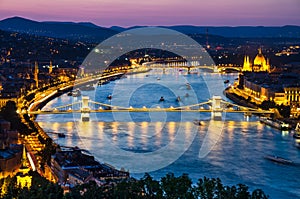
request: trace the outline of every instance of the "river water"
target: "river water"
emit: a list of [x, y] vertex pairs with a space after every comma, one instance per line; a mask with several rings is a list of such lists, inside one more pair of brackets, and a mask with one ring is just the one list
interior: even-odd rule
[[[262, 189], [272, 198], [300, 198], [300, 150], [295, 147], [292, 132], [284, 132], [271, 128], [260, 123], [257, 116], [247, 117], [240, 113], [234, 113], [223, 115], [223, 121], [210, 121], [211, 113], [179, 112], [121, 112], [103, 113], [91, 114], [89, 122], [80, 122], [80, 114], [46, 115], [38, 115], [37, 120], [41, 127], [61, 146], [76, 146], [88, 150], [98, 161], [108, 163], [119, 168], [129, 169], [131, 175], [138, 178], [142, 177], [144, 172], [148, 172], [157, 179], [170, 172], [180, 175], [187, 172], [194, 182], [205, 176], [219, 178], [227, 185], [234, 185], [241, 183], [248, 185], [251, 190], [258, 188]], [[94, 101], [116, 106], [137, 108], [180, 107], [206, 101], [214, 95], [221, 95], [223, 99], [229, 101], [222, 93], [225, 87], [224, 80], [230, 80], [229, 84], [237, 78], [237, 74], [227, 74], [223, 75], [203, 73], [191, 74], [171, 69], [164, 71], [156, 69], [147, 73], [131, 75], [105, 85], [99, 86], [93, 91], [82, 91], [83, 95], [88, 96]], [[43, 109], [49, 109], [79, 101], [82, 97], [72, 97], [65, 94], [48, 103]], [[264, 155], [277, 155], [294, 161], [297, 165], [286, 165], [275, 163], [265, 159]], [[61, 138], [51, 132], [64, 133], [67, 137]], [[200, 126], [193, 124], [194, 119], [202, 121]], [[112, 99], [107, 99], [107, 95], [112, 95]], [[162, 96], [166, 101], [158, 101]], [[99, 105], [91, 105], [95, 108], [99, 108]], [[179, 95], [180, 101], [176, 100]]]

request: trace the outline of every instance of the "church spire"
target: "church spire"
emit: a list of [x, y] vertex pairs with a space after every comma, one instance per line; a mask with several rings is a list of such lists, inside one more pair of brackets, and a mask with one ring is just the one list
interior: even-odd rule
[[258, 50], [258, 54], [261, 55], [262, 54], [262, 50], [261, 46]]
[[24, 143], [23, 148], [22, 156], [21, 163], [21, 167], [23, 170], [27, 170], [28, 166], [28, 162], [26, 150], [25, 145]]
[[39, 72], [38, 67], [38, 63], [39, 62], [35, 61], [34, 75], [34, 79], [36, 84], [36, 88], [38, 88], [38, 74]]
[[242, 70], [245, 71], [252, 71], [250, 61], [249, 56], [245, 55], [244, 59], [243, 68]]
[[22, 155], [21, 166], [17, 175], [17, 185], [21, 187], [21, 188], [26, 187], [30, 188], [29, 187], [31, 186], [32, 178], [28, 173], [30, 169], [28, 166], [28, 162], [27, 155], [25, 147], [25, 143], [23, 146], [23, 151]]

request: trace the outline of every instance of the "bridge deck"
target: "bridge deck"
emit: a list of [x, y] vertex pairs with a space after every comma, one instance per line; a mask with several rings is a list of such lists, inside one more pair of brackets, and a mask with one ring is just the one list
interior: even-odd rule
[[[58, 111], [34, 111], [26, 112], [25, 114], [35, 115], [42, 114], [60, 114], [79, 113], [100, 113], [119, 112], [216, 112], [210, 109], [176, 109], [168, 108], [144, 109], [140, 108], [142, 109], [122, 109], [100, 110], [96, 110], [84, 111], [78, 110]], [[244, 113], [263, 114], [271, 114], [274, 112], [270, 111], [263, 111], [243, 110], [220, 110], [222, 111], [217, 111], [217, 112], [232, 113]]]

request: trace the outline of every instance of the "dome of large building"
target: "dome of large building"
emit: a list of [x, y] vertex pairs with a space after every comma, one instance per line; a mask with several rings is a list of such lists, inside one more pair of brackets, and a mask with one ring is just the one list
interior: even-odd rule
[[259, 51], [254, 60], [252, 65], [250, 62], [249, 56], [245, 56], [244, 61], [243, 67], [243, 71], [258, 72], [264, 71], [269, 72], [270, 72], [270, 69], [269, 60], [266, 60], [262, 53], [262, 51], [260, 47], [258, 50]]
[[254, 65], [259, 65], [263, 66], [266, 62], [266, 60], [262, 53], [261, 49], [259, 49], [259, 53], [257, 55], [254, 60]]

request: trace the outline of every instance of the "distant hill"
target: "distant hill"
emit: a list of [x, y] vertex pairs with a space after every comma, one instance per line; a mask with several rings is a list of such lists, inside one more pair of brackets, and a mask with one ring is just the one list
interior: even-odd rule
[[42, 23], [53, 24], [61, 24], [76, 25], [80, 25], [93, 28], [98, 28], [100, 27], [90, 22], [77, 22], [79, 23], [71, 22], [62, 22], [50, 21], [46, 21]]
[[[223, 26], [219, 27], [207, 26], [201, 26], [181, 25], [176, 26], [159, 26], [163, 28], [167, 28], [178, 31], [185, 34], [202, 34], [204, 35], [208, 33], [210, 35], [216, 35], [224, 37], [233, 38], [290, 38], [300, 38], [300, 26], [287, 26], [277, 27], [255, 26], [239, 26], [235, 27]], [[134, 28], [144, 27], [142, 26], [137, 26], [126, 28], [121, 27], [117, 26], [112, 26], [111, 29], [119, 31], [119, 32]]]
[[[216, 35], [224, 37], [233, 38], [289, 38], [300, 38], [300, 26], [287, 26], [277, 27], [255, 26], [239, 26], [235, 27], [223, 26], [219, 27], [207, 26], [201, 26], [181, 25], [176, 26], [159, 26], [159, 27], [172, 29], [185, 34], [199, 34], [206, 35], [207, 33], [210, 35]], [[111, 29], [121, 32], [127, 30], [135, 28], [146, 27], [144, 26], [136, 26], [125, 28], [118, 26], [112, 26]]]
[[110, 29], [120, 32], [127, 30], [128, 30], [128, 28], [124, 28], [119, 26], [113, 26], [111, 27], [110, 28]]
[[276, 27], [254, 26], [247, 26], [229, 27], [223, 26], [225, 27], [220, 27], [200, 26], [170, 26], [166, 28], [168, 28], [181, 32], [185, 34], [206, 34], [207, 30], [208, 34], [219, 35], [225, 37], [238, 38], [236, 37], [247, 38], [245, 37], [252, 38], [258, 38], [262, 37], [269, 38], [287, 37], [292, 38], [300, 38], [300, 26], [288, 26]]
[[[113, 26], [110, 28], [101, 27], [89, 22], [81, 22], [77, 23], [71, 22], [39, 22], [18, 17], [12, 17], [0, 21], [0, 29], [8, 31], [12, 31], [38, 35], [79, 40], [92, 41], [98, 42], [120, 32], [130, 29], [142, 27], [147, 27], [145, 26], [136, 26], [125, 28], [117, 26]], [[216, 35], [229, 38], [300, 38], [300, 26], [264, 27], [266, 26], [241, 26], [233, 27], [225, 26], [221, 27], [205, 26], [180, 25], [176, 26], [159, 26], [161, 27], [168, 28], [187, 34], [199, 34], [204, 35], [207, 33], [210, 35]]]
[[108, 28], [100, 27], [88, 22], [77, 23], [69, 22], [39, 22], [18, 17], [13, 17], [9, 18], [0, 21], [0, 29], [4, 30], [24, 33], [33, 34], [41, 36], [46, 36], [60, 38], [65, 38], [77, 40], [94, 41], [101, 41], [119, 32]]

